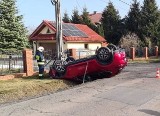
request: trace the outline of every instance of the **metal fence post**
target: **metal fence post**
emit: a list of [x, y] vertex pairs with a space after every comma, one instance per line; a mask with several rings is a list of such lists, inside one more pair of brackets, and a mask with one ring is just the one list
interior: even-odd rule
[[13, 55], [9, 54], [9, 72], [11, 69], [11, 62], [12, 56]]

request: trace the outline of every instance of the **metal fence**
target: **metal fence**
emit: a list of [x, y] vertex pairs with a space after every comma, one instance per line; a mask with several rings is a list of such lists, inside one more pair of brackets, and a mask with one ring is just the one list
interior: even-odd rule
[[76, 52], [77, 59], [84, 58], [82, 57], [87, 57], [95, 54], [96, 50], [92, 50], [84, 49], [77, 49]]
[[143, 57], [144, 55], [143, 49], [145, 48], [142, 47], [136, 47], [135, 50], [135, 56], [138, 57]]
[[[144, 57], [144, 47], [135, 47], [135, 57], [140, 58], [140, 57]], [[155, 56], [156, 56], [155, 52], [155, 48], [148, 48], [148, 57]], [[129, 52], [131, 52], [130, 49], [125, 49], [126, 55], [128, 57], [130, 57], [131, 53]]]
[[15, 73], [19, 73], [23, 71], [23, 58], [22, 51], [17, 51], [10, 53], [12, 52], [1, 52], [0, 50], [0, 75], [3, 75]]
[[128, 48], [123, 48], [125, 49], [126, 57], [128, 57], [129, 59], [130, 55], [130, 49]]
[[149, 57], [154, 56], [156, 56], [155, 48], [148, 48], [148, 55]]

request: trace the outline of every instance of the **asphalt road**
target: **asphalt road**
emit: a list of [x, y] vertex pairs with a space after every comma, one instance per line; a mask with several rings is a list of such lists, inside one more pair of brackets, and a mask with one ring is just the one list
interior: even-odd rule
[[130, 64], [118, 75], [112, 78], [97, 80], [93, 82], [83, 84], [79, 86], [66, 90], [45, 96], [25, 101], [17, 103], [0, 106], [0, 116], [160, 116], [160, 78], [155, 78], [156, 74], [156, 69], [160, 67], [160, 63], [153, 63], [151, 64]]

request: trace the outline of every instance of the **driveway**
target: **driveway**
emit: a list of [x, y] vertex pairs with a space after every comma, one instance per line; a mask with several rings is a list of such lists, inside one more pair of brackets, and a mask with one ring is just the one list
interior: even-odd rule
[[0, 106], [0, 115], [3, 116], [152, 116], [160, 116], [160, 79], [155, 78], [156, 74], [156, 68], [160, 67], [160, 63], [153, 63], [149, 64], [130, 64], [118, 75], [112, 78], [97, 80], [93, 82], [82, 84], [79, 86], [66, 90], [45, 96], [25, 101], [17, 103], [9, 104]]

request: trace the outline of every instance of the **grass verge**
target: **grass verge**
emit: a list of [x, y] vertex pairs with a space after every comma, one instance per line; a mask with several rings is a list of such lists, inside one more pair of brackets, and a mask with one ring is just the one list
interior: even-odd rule
[[[47, 74], [44, 79], [37, 79], [39, 78], [35, 76], [33, 77], [21, 78], [17, 78], [10, 80], [0, 81], [0, 104], [1, 104], [5, 103], [10, 102], [26, 99], [32, 97], [40, 96], [45, 94], [50, 93], [57, 92], [57, 91], [66, 89], [71, 87], [75, 85], [77, 85], [78, 84], [70, 81], [57, 79], [51, 79], [47, 78]], [[158, 59], [153, 58], [155, 59], [141, 60], [138, 59], [133, 61], [132, 60], [128, 60], [128, 63], [147, 63], [156, 62], [154, 63], [160, 62], [160, 59], [156, 58]]]
[[30, 97], [34, 97], [43, 95], [48, 93], [52, 93], [61, 90], [66, 89], [72, 86], [76, 85], [76, 83], [70, 82], [70, 81], [54, 79], [45, 78], [40, 80], [41, 79], [37, 79], [37, 77], [31, 77], [27, 78], [17, 78], [10, 80], [0, 81], [0, 104], [21, 100]]
[[142, 59], [138, 59], [138, 58], [134, 60], [128, 59], [128, 63], [160, 63], [160, 58], [156, 58]]

